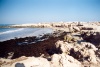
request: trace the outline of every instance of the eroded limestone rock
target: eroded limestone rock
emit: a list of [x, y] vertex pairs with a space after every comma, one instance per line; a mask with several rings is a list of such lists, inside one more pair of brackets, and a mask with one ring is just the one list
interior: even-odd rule
[[92, 63], [97, 64], [97, 60], [96, 56], [95, 51], [98, 50], [93, 44], [85, 42], [83, 42], [80, 44], [70, 44], [66, 42], [60, 41], [59, 40], [56, 44], [56, 48], [60, 47], [60, 48], [62, 52], [67, 54], [78, 60], [82, 62], [87, 61], [90, 63]]
[[73, 67], [73, 66], [77, 67], [81, 67], [82, 66], [80, 62], [75, 59], [71, 56], [67, 55], [63, 53], [64, 54], [61, 54], [57, 55], [59, 54], [54, 54], [52, 57], [51, 63], [51, 67]]

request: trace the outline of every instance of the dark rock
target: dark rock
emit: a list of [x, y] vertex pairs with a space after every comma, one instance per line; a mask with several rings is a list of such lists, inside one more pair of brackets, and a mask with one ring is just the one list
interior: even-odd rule
[[[50, 35], [43, 36], [43, 38], [46, 37], [44, 38], [49, 37], [48, 39], [43, 41], [37, 41], [41, 39], [39, 38], [38, 40], [37, 37], [29, 37], [14, 39], [2, 42], [0, 42], [0, 57], [5, 58], [3, 57], [7, 57], [7, 54], [11, 52], [14, 52], [14, 54], [12, 58], [12, 59], [17, 58], [21, 56], [28, 56], [26, 57], [31, 56], [33, 56], [38, 57], [42, 55], [40, 54], [45, 54], [43, 55], [48, 56], [48, 54], [58, 53], [60, 51], [57, 52], [57, 49], [55, 52], [54, 48], [55, 50], [55, 45], [54, 45], [58, 40], [62, 40], [62, 38], [65, 34], [66, 33], [61, 33], [60, 36], [56, 37], [52, 37], [54, 36], [50, 37], [48, 36]], [[32, 42], [36, 42], [37, 43], [32, 43]], [[21, 43], [19, 46], [18, 43]], [[28, 43], [23, 43], [26, 42]]]

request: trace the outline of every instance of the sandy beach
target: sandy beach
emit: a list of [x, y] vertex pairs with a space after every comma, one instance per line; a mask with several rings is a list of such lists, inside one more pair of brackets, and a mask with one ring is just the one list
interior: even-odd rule
[[18, 28], [23, 27], [21, 28], [27, 27], [31, 27], [31, 28], [35, 27], [44, 28], [50, 28], [54, 30], [54, 32], [49, 34], [44, 34], [44, 35], [40, 37], [34, 36], [22, 38], [18, 38], [5, 41], [1, 42], [0, 43], [0, 67], [100, 67], [100, 22], [71, 22], [67, 23], [62, 22], [58, 23], [43, 23], [35, 24], [31, 24], [13, 25], [8, 27], [14, 28]]

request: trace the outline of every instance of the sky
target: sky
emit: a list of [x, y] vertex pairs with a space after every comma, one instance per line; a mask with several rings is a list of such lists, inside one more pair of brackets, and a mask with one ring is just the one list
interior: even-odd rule
[[93, 21], [100, 21], [100, 0], [0, 0], [0, 24], [16, 24], [31, 23], [49, 22], [57, 22], [64, 21], [62, 22], [75, 21], [86, 21], [84, 22]]

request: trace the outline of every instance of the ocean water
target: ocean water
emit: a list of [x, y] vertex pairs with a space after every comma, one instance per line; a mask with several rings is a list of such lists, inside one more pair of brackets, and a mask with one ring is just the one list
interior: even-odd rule
[[12, 39], [16, 38], [14, 37], [21, 38], [31, 36], [37, 36], [42, 35], [48, 33], [52, 33], [54, 31], [52, 29], [48, 28], [0, 28], [0, 42]]

